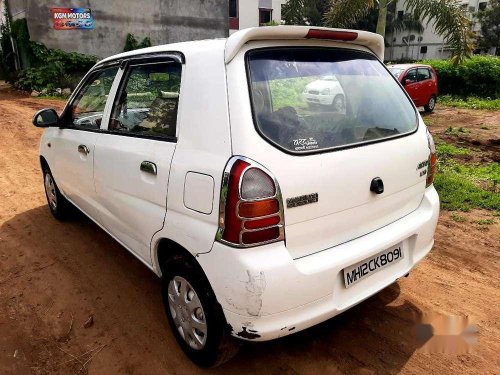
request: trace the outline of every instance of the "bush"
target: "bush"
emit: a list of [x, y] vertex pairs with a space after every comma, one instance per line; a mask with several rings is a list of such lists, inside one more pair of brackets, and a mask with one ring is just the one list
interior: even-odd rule
[[456, 95], [465, 97], [469, 96], [488, 97], [495, 99], [500, 98], [500, 57], [490, 56], [482, 56], [476, 55], [460, 64], [455, 65], [449, 60], [424, 60], [420, 63], [431, 65], [435, 69], [438, 76], [439, 92], [442, 94]]
[[16, 86], [24, 90], [39, 90], [46, 89], [51, 90], [57, 88], [69, 88], [74, 89], [82, 77], [97, 61], [97, 57], [84, 55], [73, 52], [66, 52], [59, 50], [49, 49], [42, 44], [34, 42], [30, 42], [30, 48], [34, 58], [32, 63], [33, 67], [24, 70], [20, 72], [15, 83]]

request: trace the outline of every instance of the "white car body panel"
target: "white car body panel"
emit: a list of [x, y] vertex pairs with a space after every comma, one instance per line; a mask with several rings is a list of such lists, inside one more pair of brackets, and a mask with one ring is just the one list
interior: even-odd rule
[[[429, 157], [425, 125], [417, 114], [420, 128], [413, 134], [368, 145], [304, 156], [293, 156], [278, 149], [258, 135], [253, 122], [244, 57], [246, 52], [254, 48], [284, 46], [310, 46], [351, 48], [383, 56], [383, 40], [374, 34], [362, 32], [354, 43], [304, 39], [309, 28], [278, 27], [243, 30], [234, 34], [228, 39], [181, 43], [128, 52], [103, 60], [100, 64], [148, 53], [179, 52], [185, 56], [177, 117], [177, 142], [166, 142], [104, 133], [52, 128], [44, 130], [39, 153], [47, 162], [62, 193], [66, 197], [158, 275], [162, 274], [157, 251], [169, 251], [159, 247], [163, 240], [173, 241], [193, 255], [204, 271], [235, 335], [245, 340], [267, 340], [293, 333], [323, 321], [362, 301], [407, 273], [431, 250], [439, 211], [439, 199], [433, 186], [426, 188], [425, 177], [418, 174], [417, 164]], [[230, 158], [235, 155], [247, 157], [265, 166], [278, 181], [284, 199], [316, 192], [320, 195], [318, 204], [284, 209], [285, 241], [246, 249], [233, 248], [215, 240], [219, 222], [219, 207], [223, 173]], [[341, 273], [343, 269], [399, 243], [405, 253], [404, 259], [345, 289]], [[366, 188], [375, 175], [386, 181], [386, 192], [381, 196], [375, 196]], [[122, 75], [120, 71], [111, 89], [104, 114], [102, 129], [106, 130], [112, 101]], [[80, 140], [85, 140], [91, 150], [94, 166], [81, 160], [77, 150]], [[143, 160], [153, 161], [159, 169], [156, 176], [143, 174], [139, 168]], [[61, 134], [66, 134], [67, 144], [61, 145]], [[80, 163], [81, 171], [70, 169]], [[70, 158], [63, 155], [74, 152]]]

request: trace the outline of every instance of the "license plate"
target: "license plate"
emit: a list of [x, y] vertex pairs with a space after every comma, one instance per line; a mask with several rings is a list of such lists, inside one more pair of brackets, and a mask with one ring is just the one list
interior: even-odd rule
[[348, 288], [360, 281], [365, 279], [369, 276], [399, 261], [404, 258], [403, 250], [401, 245], [397, 245], [392, 248], [384, 251], [351, 266], [344, 268], [343, 272], [344, 276], [345, 287]]

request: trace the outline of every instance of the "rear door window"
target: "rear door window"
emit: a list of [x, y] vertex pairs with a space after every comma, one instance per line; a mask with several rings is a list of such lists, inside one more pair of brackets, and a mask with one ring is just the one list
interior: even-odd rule
[[164, 138], [175, 137], [181, 77], [181, 64], [170, 63], [153, 63], [131, 66], [126, 74], [125, 79], [115, 98], [108, 129], [113, 132], [133, 134], [140, 136], [148, 136]]
[[429, 69], [427, 68], [418, 68], [417, 70], [418, 80], [421, 81], [429, 79], [431, 79], [431, 75]]
[[254, 120], [258, 131], [266, 139], [279, 148], [294, 153], [308, 153], [352, 146], [401, 136], [415, 131], [417, 127], [416, 113], [412, 104], [393, 76], [373, 55], [360, 51], [335, 48], [269, 48], [250, 51], [247, 55], [247, 63]]

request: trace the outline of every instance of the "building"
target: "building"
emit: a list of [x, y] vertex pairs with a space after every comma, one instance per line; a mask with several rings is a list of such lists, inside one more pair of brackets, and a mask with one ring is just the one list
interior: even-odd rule
[[229, 34], [241, 29], [261, 26], [270, 22], [281, 23], [281, 6], [288, 0], [229, 0]]
[[[118, 53], [123, 51], [127, 34], [133, 34], [139, 41], [148, 36], [154, 45], [193, 40], [222, 37], [228, 37], [228, 4], [227, 0], [104, 0], [8, 0], [9, 12], [13, 20], [22, 18], [26, 19], [31, 40], [43, 43], [48, 47], [104, 57]], [[90, 9], [93, 20], [92, 26], [87, 29], [56, 29], [52, 8], [75, 8]]]
[[[446, 59], [450, 57], [451, 53], [442, 36], [438, 35], [433, 28], [431, 23], [427, 25], [425, 19], [422, 23], [424, 27], [424, 31], [420, 34], [413, 31], [403, 31], [396, 33], [386, 35], [387, 44], [385, 54], [385, 59], [389, 61], [429, 59]], [[480, 25], [475, 20], [474, 14], [478, 11], [486, 8], [489, 0], [461, 0], [462, 6], [467, 9], [470, 18], [474, 23], [473, 29], [476, 33], [480, 31]], [[402, 17], [407, 11], [405, 1], [400, 1], [396, 3], [396, 17]]]

